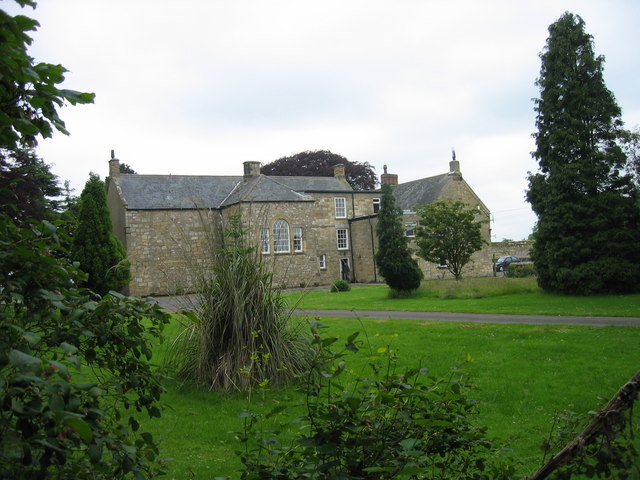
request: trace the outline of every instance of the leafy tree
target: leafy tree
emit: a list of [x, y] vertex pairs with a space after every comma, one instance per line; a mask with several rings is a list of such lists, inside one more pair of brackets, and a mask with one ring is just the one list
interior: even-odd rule
[[365, 162], [352, 162], [343, 156], [331, 152], [327, 150], [319, 150], [317, 151], [304, 151], [288, 157], [283, 157], [261, 167], [261, 173], [266, 175], [283, 176], [333, 176], [333, 166], [342, 163], [345, 167], [345, 178], [354, 190], [373, 190], [377, 184], [377, 177], [372, 166]]
[[120, 173], [127, 174], [137, 174], [137, 172], [129, 165], [125, 163], [121, 163], [119, 167], [119, 169]]
[[621, 145], [627, 157], [627, 172], [632, 175], [636, 186], [640, 186], [640, 127], [636, 126], [634, 130], [624, 132]]
[[[119, 172], [122, 174], [137, 174], [137, 172], [129, 165], [125, 163], [121, 163], [119, 166]], [[110, 181], [110, 177], [106, 175], [104, 183], [107, 187], [108, 188]]]
[[620, 146], [623, 135], [621, 111], [603, 79], [603, 56], [595, 56], [592, 37], [586, 33], [583, 19], [570, 13], [565, 13], [549, 27], [550, 34], [541, 56], [542, 66], [537, 82], [541, 97], [535, 100], [537, 116], [536, 150], [532, 153], [540, 164], [540, 173], [529, 175], [527, 198], [538, 217], [537, 230], [531, 255], [536, 265], [540, 287], [548, 291], [579, 294], [638, 291], [640, 283], [640, 211], [637, 207], [637, 191], [629, 175], [623, 171], [628, 160]]
[[378, 269], [390, 288], [398, 292], [409, 292], [419, 288], [423, 275], [415, 259], [412, 258], [402, 220], [402, 213], [396, 206], [391, 185], [384, 184], [382, 188], [382, 194], [376, 229], [379, 245], [375, 258]]
[[163, 389], [160, 375], [154, 372], [150, 363], [152, 342], [158, 340], [168, 317], [155, 306], [119, 295], [100, 297], [88, 290], [77, 287], [87, 275], [72, 264], [62, 244], [67, 243], [64, 231], [47, 222], [17, 224], [6, 215], [0, 214], [0, 387], [0, 478], [14, 479], [75, 478], [82, 479], [151, 478], [163, 468], [159, 462], [157, 448], [150, 434], [139, 429], [137, 418], [144, 412], [153, 418], [161, 415], [157, 403]]
[[54, 199], [62, 193], [58, 184], [57, 177], [51, 173], [49, 166], [36, 156], [33, 151], [20, 149], [15, 151], [7, 150], [0, 150], [0, 211], [17, 220], [24, 220], [30, 218], [41, 220], [54, 218], [58, 204]]
[[481, 232], [482, 221], [476, 220], [476, 212], [461, 202], [441, 202], [418, 207], [419, 225], [416, 229], [418, 252], [419, 256], [430, 262], [440, 263], [444, 260], [450, 273], [458, 280], [462, 277], [462, 269], [470, 260], [473, 253], [482, 248], [484, 242]]
[[[57, 85], [63, 82], [65, 70], [64, 66], [45, 63], [34, 63], [34, 59], [26, 51], [32, 40], [28, 33], [35, 31], [39, 25], [37, 21], [22, 15], [12, 16], [0, 9], [0, 146], [16, 152], [20, 147], [33, 147], [37, 142], [37, 136], [51, 137], [54, 129], [68, 135], [65, 124], [58, 115], [57, 109], [67, 102], [74, 105], [94, 102], [94, 94], [77, 92], [73, 90], [59, 89]], [[32, 0], [16, 0], [21, 7], [30, 6], [35, 8], [36, 2]]]
[[89, 276], [85, 286], [102, 295], [112, 290], [119, 290], [129, 282], [130, 278], [129, 262], [125, 258], [126, 253], [119, 240], [112, 235], [112, 225], [107, 204], [105, 186], [97, 174], [91, 174], [80, 197], [80, 207], [77, 227], [74, 234], [72, 249], [72, 258], [80, 263], [80, 266]]

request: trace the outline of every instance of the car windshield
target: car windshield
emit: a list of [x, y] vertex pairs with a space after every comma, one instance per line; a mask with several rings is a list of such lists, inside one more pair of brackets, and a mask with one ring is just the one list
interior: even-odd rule
[[497, 261], [498, 263], [503, 262], [508, 258], [506, 257], [500, 257]]

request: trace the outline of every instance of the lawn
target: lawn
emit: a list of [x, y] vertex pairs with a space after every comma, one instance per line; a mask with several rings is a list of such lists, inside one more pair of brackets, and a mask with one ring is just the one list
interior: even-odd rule
[[[555, 414], [567, 408], [583, 413], [598, 407], [599, 397], [609, 398], [640, 366], [640, 327], [602, 327], [460, 324], [412, 321], [332, 318], [321, 320], [329, 326], [327, 333], [345, 338], [354, 331], [360, 331], [363, 340], [362, 353], [349, 360], [349, 370], [365, 371], [369, 352], [386, 345], [399, 354], [399, 368], [420, 364], [438, 375], [445, 375], [451, 366], [463, 364], [472, 373], [474, 382], [479, 388], [472, 394], [480, 403], [479, 423], [488, 426], [490, 434], [512, 449], [515, 457], [522, 463], [521, 472], [530, 475], [541, 462], [540, 443], [547, 437]], [[184, 479], [223, 476], [239, 478], [240, 463], [234, 452], [241, 445], [230, 432], [239, 431], [243, 425], [237, 414], [246, 408], [265, 410], [276, 404], [295, 404], [299, 399], [293, 388], [245, 394], [224, 394], [206, 391], [168, 381], [163, 402], [166, 406], [160, 419], [144, 420], [144, 427], [152, 431], [165, 457], [171, 458], [168, 478]], [[289, 418], [295, 418], [295, 407], [285, 411]]]
[[548, 294], [541, 291], [533, 278], [513, 279], [502, 277], [477, 279], [464, 279], [460, 283], [453, 280], [427, 280], [418, 291], [406, 298], [390, 298], [387, 285], [363, 286], [354, 287], [350, 292], [340, 292], [332, 293], [327, 289], [287, 293], [289, 303], [304, 309], [337, 309], [358, 311], [371, 310], [396, 311], [419, 311], [539, 315], [604, 316], [640, 316], [640, 295], [582, 296], [569, 296]]

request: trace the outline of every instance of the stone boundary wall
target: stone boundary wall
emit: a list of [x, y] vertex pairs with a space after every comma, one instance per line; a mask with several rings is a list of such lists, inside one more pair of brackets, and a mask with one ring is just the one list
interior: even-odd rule
[[502, 256], [512, 255], [521, 258], [521, 260], [526, 261], [530, 260], [530, 252], [534, 242], [533, 240], [525, 240], [521, 241], [492, 242], [490, 247], [492, 254], [496, 259]]

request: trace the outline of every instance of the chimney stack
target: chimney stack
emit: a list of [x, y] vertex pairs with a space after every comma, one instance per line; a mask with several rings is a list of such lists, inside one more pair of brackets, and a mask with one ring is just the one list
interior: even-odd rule
[[387, 173], [387, 165], [383, 165], [383, 168], [384, 172], [381, 176], [381, 184], [396, 185], [398, 184], [398, 175], [396, 174], [391, 174]]
[[111, 158], [109, 161], [109, 176], [112, 177], [120, 175], [120, 164], [119, 159], [115, 158], [114, 150], [111, 150]]
[[335, 164], [333, 167], [333, 173], [334, 177], [339, 178], [344, 178], [345, 176], [345, 166], [342, 164]]
[[244, 179], [245, 181], [256, 177], [260, 175], [260, 162], [254, 161], [246, 161], [243, 163], [244, 167]]
[[450, 167], [450, 170], [449, 175], [456, 176], [460, 177], [461, 179], [460, 164], [458, 160], [457, 162], [455, 150], [453, 148], [452, 150], [452, 159], [449, 163]]

